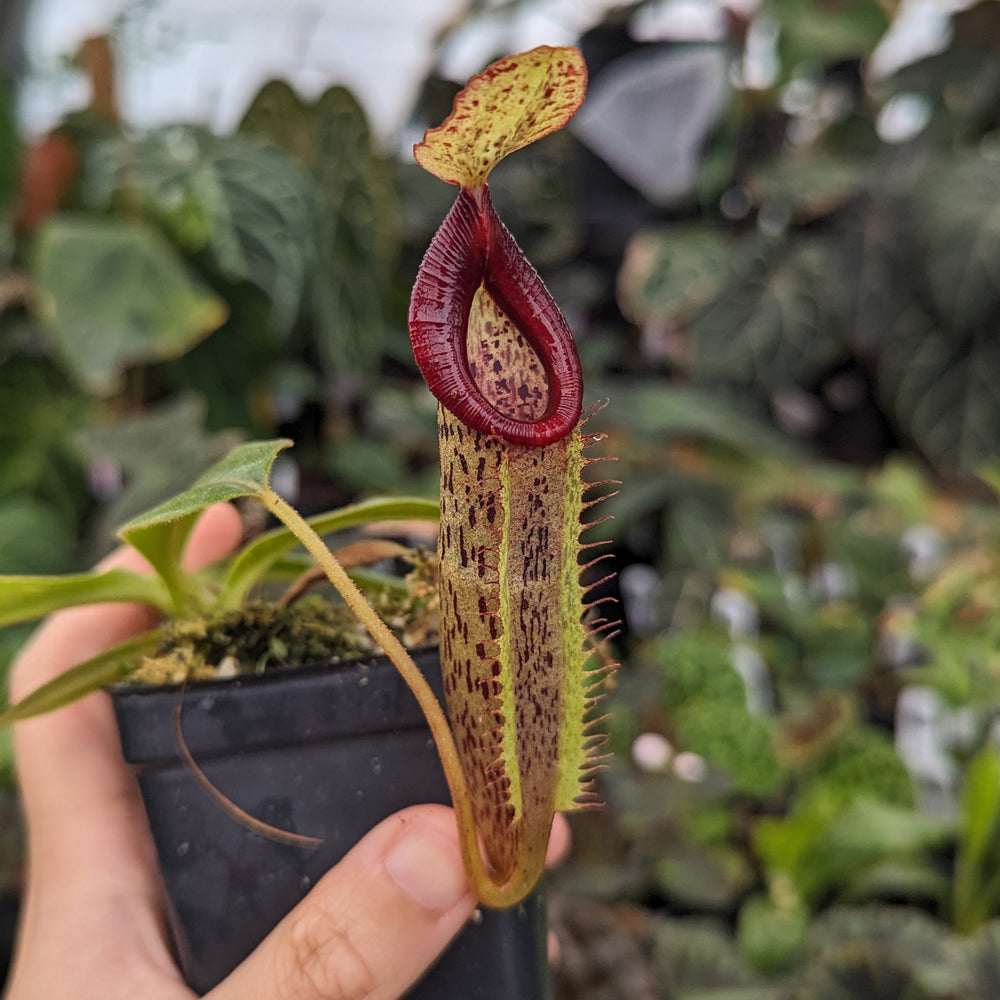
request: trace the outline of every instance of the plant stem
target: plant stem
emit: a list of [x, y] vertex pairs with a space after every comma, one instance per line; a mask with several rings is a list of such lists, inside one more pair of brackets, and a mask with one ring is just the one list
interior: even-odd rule
[[258, 498], [293, 534], [322, 568], [347, 605], [368, 630], [398, 670], [414, 695], [427, 721], [440, 758], [457, 817], [461, 853], [474, 893], [483, 905], [498, 908], [510, 907], [524, 898], [538, 881], [545, 857], [527, 860], [527, 864], [518, 866], [507, 880], [498, 884], [491, 876], [482, 857], [466, 779], [448, 721], [432, 689], [404, 647], [369, 603], [321, 538], [297, 511], [271, 490], [257, 492]]

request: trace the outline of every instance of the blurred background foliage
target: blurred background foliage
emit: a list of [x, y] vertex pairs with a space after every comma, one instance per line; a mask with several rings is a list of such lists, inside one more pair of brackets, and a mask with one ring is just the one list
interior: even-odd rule
[[[677, 29], [693, 5], [647, 1], [616, 6], [578, 37], [591, 69], [591, 95], [573, 126], [506, 161], [490, 181], [498, 209], [563, 306], [578, 339], [591, 398], [612, 400], [592, 421], [623, 485], [588, 538], [608, 541], [617, 558], [623, 628], [613, 650], [623, 663], [608, 703], [612, 757], [599, 780], [607, 808], [577, 817], [575, 859], [555, 879], [551, 916], [563, 947], [557, 982], [560, 999], [984, 998], [1000, 994], [1000, 516], [1000, 6], [994, 1], [922, 5], [938, 28], [935, 43], [901, 60], [894, 45], [918, 4], [871, 0], [762, 0], [754, 4], [696, 4], [712, 26], [694, 38]], [[89, 40], [75, 59], [89, 76], [91, 100], [43, 136], [28, 136], [18, 122], [16, 79], [0, 79], [0, 572], [55, 572], [85, 566], [111, 546], [115, 525], [186, 483], [239, 438], [288, 434], [298, 445], [279, 473], [282, 489], [308, 511], [375, 492], [436, 492], [435, 409], [414, 368], [405, 328], [409, 283], [453, 192], [374, 139], [364, 107], [341, 85], [307, 100], [282, 79], [266, 83], [229, 133], [181, 122], [139, 130], [121, 117], [115, 92], [116, 36]], [[482, 64], [500, 54], [532, 2], [469, 4], [440, 37], [442, 54], [480, 29]], [[415, 135], [445, 116], [457, 87], [438, 66], [413, 97]], [[8, 849], [0, 878], [16, 890], [19, 855]], [[0, 633], [0, 660], [8, 661], [24, 633]]]

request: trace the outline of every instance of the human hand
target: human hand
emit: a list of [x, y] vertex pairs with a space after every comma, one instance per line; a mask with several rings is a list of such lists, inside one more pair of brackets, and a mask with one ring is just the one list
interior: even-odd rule
[[[116, 725], [107, 696], [100, 692], [47, 716], [19, 723], [14, 732], [15, 751], [27, 825], [29, 866], [15, 958], [5, 1000], [48, 1000], [62, 995], [87, 1000], [192, 1000], [172, 956], [155, 856], [137, 786], [121, 755]], [[465, 879], [452, 810], [442, 806], [424, 805], [408, 808], [382, 822], [312, 888], [308, 895], [225, 981], [208, 995], [217, 1000], [395, 1000], [422, 974], [466, 921], [476, 906]], [[11, 698], [15, 701], [76, 662], [149, 627], [155, 619], [152, 610], [133, 605], [109, 604], [61, 611], [40, 627], [11, 670]], [[197, 569], [229, 554], [239, 542], [240, 522], [232, 506], [209, 507], [193, 532], [187, 554], [188, 568]], [[146, 565], [136, 551], [122, 549], [104, 563], [141, 570]], [[565, 851], [568, 835], [564, 820], [554, 825], [550, 856]]]

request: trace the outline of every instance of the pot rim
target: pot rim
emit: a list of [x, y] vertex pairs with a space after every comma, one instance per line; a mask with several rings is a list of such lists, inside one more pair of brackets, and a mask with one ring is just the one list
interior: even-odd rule
[[[397, 731], [427, 729], [426, 718], [402, 676], [387, 657], [378, 655], [223, 679], [165, 685], [117, 684], [108, 689], [118, 722], [123, 754], [127, 762], [141, 766], [174, 766], [184, 762], [178, 743], [178, 719], [182, 729], [184, 745], [197, 762], [234, 754], [252, 753], [297, 742], [331, 742], [358, 737], [377, 737]], [[443, 702], [437, 646], [409, 651], [433, 688], [439, 700]]]

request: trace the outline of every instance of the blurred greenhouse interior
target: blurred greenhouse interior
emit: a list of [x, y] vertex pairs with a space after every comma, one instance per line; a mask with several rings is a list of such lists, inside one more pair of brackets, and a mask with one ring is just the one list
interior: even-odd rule
[[[1000, 995], [1000, 35], [997, 0], [427, 0], [255, 0], [12, 0], [0, 9], [0, 574], [82, 570], [112, 547], [116, 525], [184, 486], [240, 439], [289, 436], [297, 443], [279, 470], [282, 492], [308, 512], [377, 493], [437, 494], [436, 408], [414, 365], [406, 330], [407, 296], [422, 254], [455, 194], [412, 162], [411, 145], [446, 116], [461, 83], [496, 57], [543, 44], [579, 44], [589, 65], [589, 97], [570, 126], [505, 161], [490, 179], [496, 207], [568, 317], [583, 361], [588, 402], [609, 400], [592, 421], [621, 486], [598, 507], [587, 540], [605, 539], [617, 562], [621, 628], [611, 649], [621, 664], [605, 706], [612, 754], [598, 781], [605, 807], [574, 816], [574, 856], [550, 881], [550, 920], [560, 942], [557, 1000], [991, 1000]], [[7, 950], [23, 866], [8, 743], [0, 744], [0, 920]], [[0, 662], [5, 670], [27, 633], [0, 630]]]

